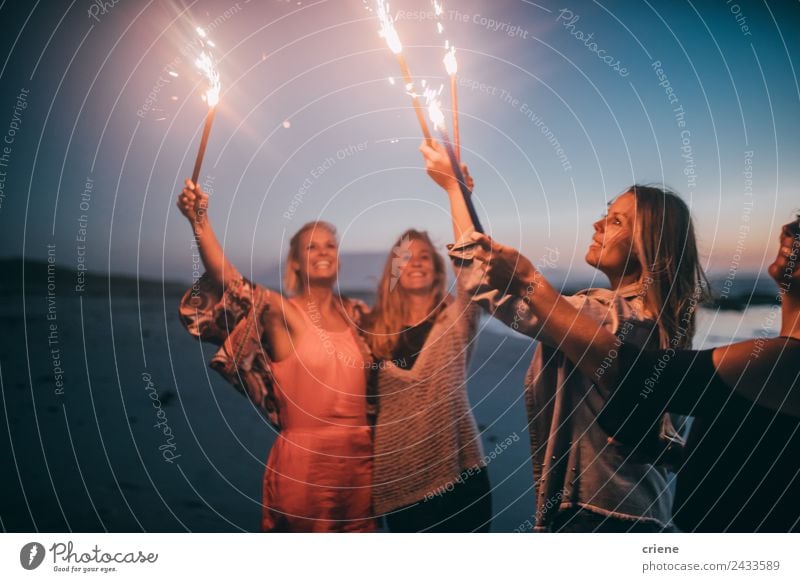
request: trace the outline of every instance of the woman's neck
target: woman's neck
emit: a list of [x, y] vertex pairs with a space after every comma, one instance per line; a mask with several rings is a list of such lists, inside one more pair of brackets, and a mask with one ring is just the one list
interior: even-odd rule
[[304, 289], [301, 295], [307, 303], [314, 303], [320, 311], [326, 311], [334, 307], [334, 297], [332, 287], [310, 286]]
[[616, 276], [607, 274], [612, 289], [617, 290], [626, 286], [638, 283], [640, 279], [640, 273], [635, 273], [633, 274], [629, 274]]
[[407, 293], [405, 297], [406, 301], [407, 319], [406, 324], [413, 326], [417, 325], [429, 317], [431, 310], [431, 305], [433, 301], [433, 296], [429, 293]]

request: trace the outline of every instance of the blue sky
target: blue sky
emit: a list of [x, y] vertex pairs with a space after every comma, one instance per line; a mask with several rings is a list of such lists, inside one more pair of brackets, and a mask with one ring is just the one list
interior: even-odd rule
[[[0, 139], [11, 136], [0, 207], [1, 256], [42, 258], [53, 243], [59, 265], [74, 269], [83, 250], [89, 269], [179, 279], [191, 277], [190, 229], [174, 207], [179, 184], [191, 171], [206, 108], [194, 69], [181, 53], [195, 25], [206, 26], [217, 46], [223, 91], [202, 176], [213, 190], [211, 216], [231, 258], [247, 271], [263, 272], [276, 263], [292, 233], [305, 221], [320, 217], [338, 225], [344, 252], [385, 251], [406, 227], [426, 228], [444, 245], [451, 237], [445, 197], [424, 174], [419, 152], [420, 132], [404, 90], [386, 79], [399, 76], [398, 65], [377, 34], [378, 22], [362, 0], [304, 2], [204, 1], [173, 3], [121, 0], [101, 13], [91, 2], [6, 2], [1, 3]], [[535, 258], [557, 247], [562, 270], [583, 274], [582, 257], [604, 204], [633, 182], [664, 182], [682, 195], [692, 207], [708, 267], [722, 272], [735, 262], [742, 270], [760, 271], [773, 255], [776, 230], [799, 205], [800, 101], [796, 65], [800, 41], [800, 7], [790, 2], [542, 2], [445, 1], [444, 33], [458, 47], [463, 158], [475, 176], [478, 212], [490, 233]], [[445, 82], [441, 42], [427, 1], [395, 1], [390, 4], [413, 76], [435, 84]], [[83, 216], [86, 241], [76, 241]], [[25, 90], [24, 108], [16, 98]]]

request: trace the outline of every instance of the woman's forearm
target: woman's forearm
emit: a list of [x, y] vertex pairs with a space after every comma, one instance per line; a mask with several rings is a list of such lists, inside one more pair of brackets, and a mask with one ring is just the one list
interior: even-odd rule
[[[541, 340], [562, 352], [586, 375], [594, 381], [601, 379], [598, 370], [602, 369], [603, 362], [615, 347], [615, 336], [600, 323], [571, 304], [564, 295], [558, 292], [540, 272], [536, 271], [532, 277], [527, 278], [518, 292], [528, 304], [531, 311], [539, 323]], [[612, 379], [613, 374], [603, 380]]]
[[208, 274], [212, 279], [221, 285], [225, 286], [240, 277], [238, 270], [228, 261], [207, 217], [202, 220], [193, 221], [194, 236], [200, 253], [201, 259]]
[[725, 384], [745, 398], [766, 408], [795, 416], [800, 416], [800, 340], [779, 337], [775, 338], [750, 340], [716, 348], [713, 352], [713, 363], [717, 374]]
[[455, 241], [461, 241], [465, 236], [474, 231], [474, 227], [466, 203], [459, 187], [453, 186], [446, 189], [448, 195], [451, 211], [453, 229]]

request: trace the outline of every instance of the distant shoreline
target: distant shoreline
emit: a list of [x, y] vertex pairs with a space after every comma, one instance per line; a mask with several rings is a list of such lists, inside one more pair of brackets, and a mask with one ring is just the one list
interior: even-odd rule
[[[54, 275], [59, 293], [65, 290], [65, 295], [101, 296], [108, 297], [110, 288], [112, 295], [139, 296], [168, 296], [179, 298], [191, 285], [192, 281], [161, 280], [137, 277], [125, 274], [103, 274], [91, 271], [84, 272], [82, 279], [85, 291], [76, 292], [77, 271], [56, 265], [51, 271]], [[717, 295], [703, 305], [708, 308], [729, 311], [742, 311], [748, 307], [778, 304], [777, 292], [767, 288], [770, 282], [751, 274], [743, 273], [736, 286], [724, 297]], [[27, 294], [37, 294], [47, 288], [48, 264], [45, 260], [0, 259], [0, 268], [4, 274], [4, 283], [0, 288], [0, 296], [21, 295], [23, 288], [22, 272], [25, 274], [25, 289]], [[375, 288], [353, 288], [342, 291], [344, 295], [371, 303], [375, 295]], [[562, 293], [569, 295], [586, 288], [588, 281], [580, 281], [580, 284], [565, 283], [561, 288]], [[712, 290], [721, 288], [722, 277], [712, 277]]]

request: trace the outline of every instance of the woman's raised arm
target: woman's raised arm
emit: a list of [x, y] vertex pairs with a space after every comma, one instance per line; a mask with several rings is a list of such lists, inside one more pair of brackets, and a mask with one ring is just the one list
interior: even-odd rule
[[190, 221], [202, 261], [209, 276], [213, 281], [224, 287], [241, 277], [240, 273], [225, 257], [223, 249], [214, 232], [208, 214], [208, 195], [200, 187], [187, 178], [184, 188], [179, 196], [177, 205], [181, 212]]
[[[426, 169], [430, 177], [447, 192], [450, 203], [455, 241], [461, 241], [470, 233], [474, 231], [474, 227], [471, 218], [447, 153], [441, 144], [433, 140], [430, 146], [425, 142], [419, 147], [425, 159]], [[462, 166], [467, 185], [471, 192], [474, 183], [467, 170], [466, 166]]]
[[523, 302], [540, 340], [560, 350], [590, 378], [596, 379], [596, 373], [603, 360], [614, 347], [616, 337], [602, 324], [579, 310], [547, 280], [532, 262], [513, 248], [498, 243], [486, 235], [473, 234], [471, 238], [480, 244], [475, 257], [486, 264], [485, 278], [488, 285], [518, 298]]

